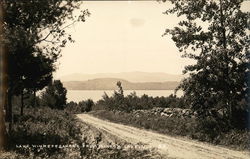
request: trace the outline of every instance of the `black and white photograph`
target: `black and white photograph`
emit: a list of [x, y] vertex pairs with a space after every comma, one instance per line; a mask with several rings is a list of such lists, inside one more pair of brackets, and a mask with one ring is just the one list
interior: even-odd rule
[[250, 158], [250, 1], [245, 0], [94, 0], [0, 0], [0, 159], [246, 159]]

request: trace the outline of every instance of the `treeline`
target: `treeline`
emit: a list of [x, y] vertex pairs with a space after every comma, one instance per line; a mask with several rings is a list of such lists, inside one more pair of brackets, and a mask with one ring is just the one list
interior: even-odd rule
[[67, 97], [66, 99], [67, 91], [65, 87], [64, 89], [64, 87], [60, 80], [54, 80], [49, 83], [48, 86], [46, 86], [42, 92], [41, 90], [38, 96], [33, 96], [33, 94], [29, 93], [27, 93], [22, 96], [14, 96], [13, 100], [13, 104], [15, 107], [15, 109], [19, 108], [20, 110], [20, 115], [22, 116], [24, 113], [24, 108], [28, 108], [45, 107], [49, 107], [52, 109], [58, 109], [62, 110], [66, 107], [66, 103]]
[[123, 95], [116, 91], [115, 90], [113, 96], [109, 96], [105, 93], [104, 92], [103, 98], [96, 103], [95, 108], [98, 109], [102, 109], [114, 111], [118, 110], [119, 111], [130, 112], [136, 110], [144, 110], [151, 109], [155, 107], [172, 108], [187, 108], [187, 104], [186, 106], [185, 103], [184, 98], [177, 97], [176, 95], [171, 94], [170, 96], [166, 97], [155, 97], [149, 96], [145, 94], [140, 97], [136, 95], [136, 92], [130, 94], [126, 96]]
[[68, 104], [67, 101], [67, 91], [60, 80], [54, 80], [47, 86], [46, 86], [44, 90], [40, 92], [38, 96], [33, 96], [33, 94], [26, 94], [24, 98], [20, 96], [14, 96], [12, 100], [12, 102], [14, 106], [14, 115], [18, 114], [22, 116], [26, 113], [24, 112], [29, 110], [27, 109], [34, 108], [48, 108], [58, 110], [64, 110], [68, 112], [69, 113], [74, 114], [88, 112], [92, 110], [95, 103], [90, 99], [81, 101], [77, 103], [72, 101], [71, 100]]

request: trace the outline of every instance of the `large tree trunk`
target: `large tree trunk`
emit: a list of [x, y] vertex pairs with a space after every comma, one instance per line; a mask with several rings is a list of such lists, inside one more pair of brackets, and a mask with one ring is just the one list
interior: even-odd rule
[[[7, 80], [6, 69], [7, 69], [6, 65], [7, 57], [5, 53], [6, 53], [3, 45], [1, 43], [0, 48], [0, 72], [1, 76], [0, 83], [0, 151], [4, 150], [6, 149], [7, 141], [7, 136], [5, 124], [5, 119], [4, 106], [6, 109], [7, 99], [6, 93], [7, 91]], [[3, 23], [3, 8], [1, 1], [0, 4], [0, 35], [2, 35], [3, 31], [3, 27], [2, 29]]]
[[12, 112], [12, 92], [10, 88], [7, 94], [8, 98], [8, 107], [7, 111], [8, 109], [6, 116], [7, 114], [7, 120], [9, 123], [9, 131], [11, 131], [13, 119], [12, 116], [13, 115]]
[[[3, 77], [3, 75], [1, 75], [1, 88], [0, 93], [1, 91], [0, 95], [1, 93], [0, 100], [0, 151], [5, 150], [6, 150], [7, 144], [7, 135], [5, 121], [6, 113], [6, 109], [4, 108], [7, 108], [7, 87], [6, 87], [7, 85], [6, 78]], [[0, 72], [1, 73], [3, 74], [4, 73]]]
[[21, 110], [20, 115], [23, 116], [23, 112], [24, 104], [24, 93], [22, 89], [21, 94]]
[[0, 118], [0, 151], [5, 150], [6, 148], [7, 140], [6, 136], [7, 137], [6, 129], [5, 124], [4, 116], [5, 116], [3, 111], [3, 107], [2, 107], [4, 103], [1, 98], [1, 103]]
[[[222, 39], [222, 43], [224, 51], [224, 57], [226, 69], [225, 71], [224, 78], [225, 80], [229, 78], [229, 59], [227, 49], [227, 42], [226, 33], [225, 22], [225, 18], [223, 12], [223, 5], [222, 0], [220, 0], [220, 20]], [[224, 92], [225, 94], [226, 103], [227, 115], [229, 119], [230, 125], [232, 118], [232, 103], [230, 98], [231, 94], [229, 90], [230, 86], [228, 83], [224, 83], [226, 84]]]

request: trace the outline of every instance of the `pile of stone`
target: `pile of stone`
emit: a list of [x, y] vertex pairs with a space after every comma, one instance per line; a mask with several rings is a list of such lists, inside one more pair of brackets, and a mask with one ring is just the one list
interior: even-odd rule
[[132, 113], [135, 115], [133, 116], [140, 117], [142, 115], [148, 114], [147, 115], [153, 114], [152, 113], [152, 111], [150, 110], [134, 110]]
[[196, 114], [197, 113], [193, 112], [189, 109], [173, 108], [168, 108], [154, 107], [153, 109], [147, 110], [137, 110], [133, 111], [133, 113], [136, 117], [140, 117], [143, 114], [153, 115], [151, 114], [167, 117], [181, 117], [179, 118], [185, 117], [194, 118]]
[[161, 116], [172, 117], [190, 117], [188, 118], [194, 117], [194, 115], [190, 109], [173, 108], [165, 108], [160, 114]]

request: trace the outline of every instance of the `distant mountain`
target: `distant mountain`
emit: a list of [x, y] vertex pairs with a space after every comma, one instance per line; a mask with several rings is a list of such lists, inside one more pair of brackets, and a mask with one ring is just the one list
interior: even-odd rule
[[63, 76], [59, 79], [62, 81], [84, 81], [101, 78], [112, 78], [123, 79], [132, 82], [157, 82], [176, 81], [180, 81], [182, 80], [184, 76], [182, 75], [176, 75], [164, 73], [156, 73], [138, 72], [125, 72], [121, 73], [107, 73], [89, 74], [74, 74]]
[[94, 79], [86, 81], [63, 81], [63, 85], [69, 90], [113, 90], [117, 89], [116, 83], [118, 82], [116, 81], [121, 81], [123, 89], [126, 90], [172, 90], [176, 88], [178, 86], [179, 82], [175, 81], [161, 82], [142, 82], [138, 83], [130, 82], [126, 80], [114, 78], [100, 78], [98, 79]]

